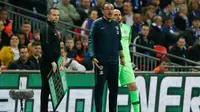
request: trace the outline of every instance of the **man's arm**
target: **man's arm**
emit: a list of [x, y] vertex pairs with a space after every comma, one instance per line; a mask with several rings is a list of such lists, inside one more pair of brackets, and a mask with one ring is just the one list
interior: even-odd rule
[[79, 14], [74, 7], [74, 6], [71, 7], [72, 10], [73, 11], [69, 13], [70, 17], [75, 20], [79, 20], [80, 19], [80, 15]]
[[95, 57], [94, 50], [94, 38], [96, 31], [95, 30], [96, 24], [95, 21], [92, 25], [89, 35], [88, 42], [88, 52], [90, 57], [93, 58]]
[[50, 44], [51, 38], [48, 37], [52, 35], [48, 34], [50, 33], [50, 29], [49, 31], [48, 26], [47, 26], [43, 28], [42, 29], [40, 34], [41, 40], [41, 45], [43, 49], [43, 54], [46, 60], [47, 60], [52, 63], [52, 62], [56, 61], [53, 59], [53, 54], [51, 50], [51, 42]]
[[120, 62], [121, 65], [125, 66], [125, 62], [124, 57], [123, 50], [121, 42], [121, 30], [119, 25], [119, 47], [118, 51], [119, 49]]

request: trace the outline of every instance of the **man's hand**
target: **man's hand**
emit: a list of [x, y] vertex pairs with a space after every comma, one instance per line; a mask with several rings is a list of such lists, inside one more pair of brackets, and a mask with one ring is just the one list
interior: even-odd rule
[[125, 66], [125, 62], [124, 57], [120, 59], [120, 64], [123, 66]]
[[52, 64], [52, 68], [53, 72], [56, 72], [57, 68], [57, 64], [54, 62], [50, 63]]
[[93, 58], [92, 61], [100, 70], [99, 64], [98, 66], [99, 61], [95, 58]]

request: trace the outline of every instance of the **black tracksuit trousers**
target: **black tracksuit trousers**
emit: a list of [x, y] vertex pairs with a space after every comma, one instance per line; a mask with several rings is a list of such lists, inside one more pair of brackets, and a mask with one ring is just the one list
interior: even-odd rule
[[103, 74], [101, 74], [99, 69], [96, 66], [95, 69], [95, 86], [94, 93], [96, 109], [96, 112], [102, 112], [102, 100], [104, 87], [106, 80], [108, 84], [109, 94], [109, 112], [116, 112], [117, 101], [118, 87], [118, 73], [119, 63], [117, 62], [113, 62], [115, 63], [100, 63], [98, 64], [103, 66]]
[[52, 68], [52, 65], [50, 63], [44, 62], [41, 58], [40, 63], [40, 68], [42, 81], [41, 96], [41, 103], [40, 112], [48, 112], [48, 105], [50, 90], [48, 82], [48, 78], [47, 77]]

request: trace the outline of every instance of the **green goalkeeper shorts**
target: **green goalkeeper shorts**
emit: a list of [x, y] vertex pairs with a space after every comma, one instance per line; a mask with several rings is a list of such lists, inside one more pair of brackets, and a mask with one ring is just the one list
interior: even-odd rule
[[120, 65], [119, 68], [119, 79], [122, 86], [135, 82], [136, 82], [134, 73], [131, 65], [125, 65], [124, 67]]

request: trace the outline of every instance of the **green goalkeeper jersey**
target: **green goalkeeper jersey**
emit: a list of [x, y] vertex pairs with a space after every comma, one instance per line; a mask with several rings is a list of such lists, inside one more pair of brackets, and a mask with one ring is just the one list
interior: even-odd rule
[[121, 36], [122, 34], [121, 42], [123, 49], [123, 51], [125, 59], [126, 65], [131, 65], [131, 59], [130, 54], [129, 45], [131, 41], [131, 35], [132, 31], [131, 33], [131, 27], [127, 25], [122, 23], [121, 26]]

